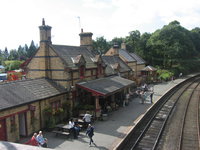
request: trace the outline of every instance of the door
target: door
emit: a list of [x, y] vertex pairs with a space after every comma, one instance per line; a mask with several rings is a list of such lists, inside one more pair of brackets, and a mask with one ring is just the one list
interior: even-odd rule
[[19, 119], [19, 135], [22, 136], [26, 136], [26, 113], [21, 113], [18, 115]]
[[6, 141], [7, 140], [6, 131], [6, 124], [5, 119], [1, 120], [0, 121], [0, 141]]

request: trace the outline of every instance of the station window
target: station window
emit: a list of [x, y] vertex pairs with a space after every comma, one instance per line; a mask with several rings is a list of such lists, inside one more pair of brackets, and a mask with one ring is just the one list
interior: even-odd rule
[[85, 67], [83, 65], [81, 66], [80, 67], [80, 77], [81, 79], [84, 78], [85, 71]]
[[59, 101], [55, 101], [51, 103], [52, 108], [53, 110], [57, 110], [61, 107], [61, 103], [60, 100]]

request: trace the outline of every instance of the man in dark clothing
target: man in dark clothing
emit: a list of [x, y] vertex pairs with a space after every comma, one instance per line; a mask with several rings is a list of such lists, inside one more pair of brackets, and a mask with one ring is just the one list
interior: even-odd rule
[[95, 146], [96, 146], [92, 138], [94, 134], [94, 127], [90, 124], [89, 124], [86, 132], [86, 136], [87, 134], [90, 140], [89, 145], [90, 147], [92, 142]]
[[153, 94], [155, 93], [151, 92], [150, 95], [150, 100], [152, 104], [153, 102]]

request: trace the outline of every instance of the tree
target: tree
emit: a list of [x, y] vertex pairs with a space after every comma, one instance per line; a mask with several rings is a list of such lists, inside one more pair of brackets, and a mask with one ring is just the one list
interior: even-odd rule
[[7, 60], [9, 55], [7, 47], [5, 47], [5, 49], [3, 53], [3, 56], [4, 60]]
[[95, 42], [94, 40], [93, 42], [93, 46], [94, 50], [98, 53], [104, 54], [111, 46], [110, 45], [103, 36], [101, 37], [97, 37]]
[[137, 54], [141, 56], [143, 58], [149, 63], [151, 63], [150, 59], [151, 61], [151, 55], [150, 51], [151, 53], [150, 49], [147, 44], [148, 41], [151, 36], [151, 34], [146, 32], [140, 36], [140, 38], [138, 46]]
[[200, 28], [198, 27], [195, 28], [191, 30], [192, 40], [195, 46], [196, 51], [200, 52]]
[[18, 48], [17, 53], [18, 51], [18, 59], [21, 60], [26, 60], [27, 56], [26, 58], [26, 53], [25, 48], [20, 45]]
[[8, 55], [8, 60], [17, 60], [18, 58], [18, 54], [16, 50], [11, 50], [9, 56]]
[[15, 60], [13, 61], [7, 61], [3, 62], [5, 63], [6, 70], [9, 71], [19, 69], [21, 64], [24, 62], [22, 61]]
[[155, 31], [149, 39], [147, 43], [147, 44], [150, 48], [152, 58], [152, 62], [156, 65], [162, 66], [163, 68], [167, 69], [171, 69], [177, 67], [180, 69], [185, 68], [183, 71], [186, 71], [186, 67], [190, 64], [189, 60], [193, 58], [197, 53], [195, 49], [195, 47], [192, 41], [192, 37], [189, 31], [183, 27], [182, 27], [178, 21], [173, 21], [159, 30]]
[[127, 45], [127, 50], [131, 52], [135, 52], [138, 53], [139, 51], [139, 43], [141, 34], [140, 33], [138, 30], [133, 31], [129, 32], [129, 37], [128, 35], [125, 39], [125, 41]]
[[30, 45], [27, 51], [27, 56], [28, 58], [32, 57], [34, 53], [35, 53], [37, 49], [35, 45], [33, 40], [32, 40]]

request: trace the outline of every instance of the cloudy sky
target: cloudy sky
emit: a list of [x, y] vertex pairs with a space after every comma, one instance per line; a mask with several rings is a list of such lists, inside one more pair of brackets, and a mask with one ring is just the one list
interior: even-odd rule
[[72, 45], [79, 46], [79, 34], [82, 27], [85, 32], [93, 32], [93, 39], [102, 36], [108, 40], [110, 40], [115, 37], [126, 37], [130, 31], [138, 30], [142, 33], [147, 32], [151, 33], [172, 21], [176, 20], [180, 22], [180, 24], [189, 30], [196, 27], [200, 27], [200, 0], [0, 0], [0, 49], [4, 50], [6, 46], [9, 49], [17, 49], [19, 45], [30, 44], [31, 40], [38, 44], [39, 40], [39, 27], [42, 23], [42, 18], [45, 18], [46, 24], [52, 26], [52, 40], [53, 44]]

